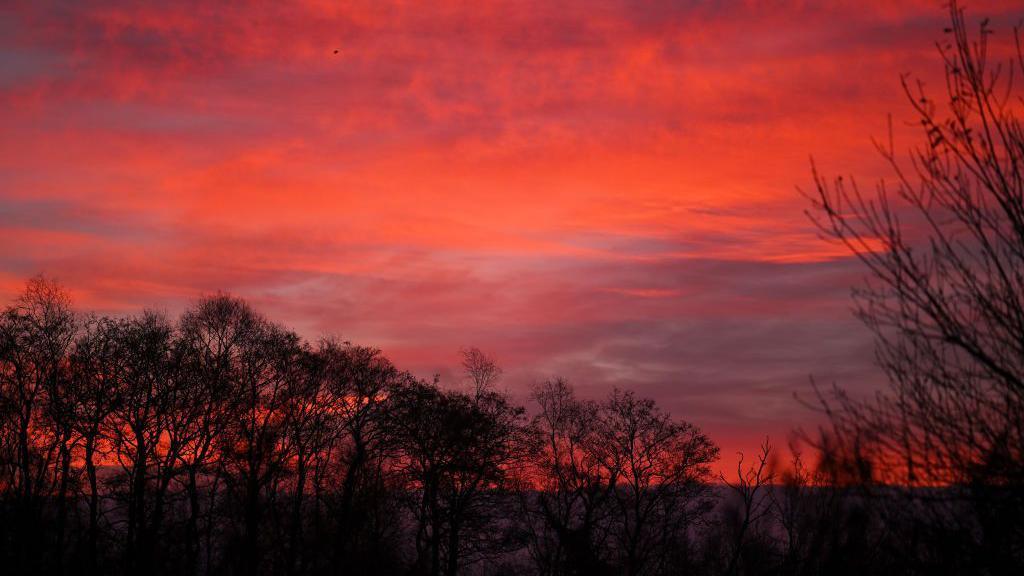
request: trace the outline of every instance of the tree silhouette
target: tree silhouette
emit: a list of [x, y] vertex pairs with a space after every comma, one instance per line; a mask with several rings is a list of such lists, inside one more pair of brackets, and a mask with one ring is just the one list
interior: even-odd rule
[[[71, 454], [74, 437], [73, 415], [64, 393], [68, 385], [66, 359], [77, 329], [77, 319], [70, 306], [70, 297], [62, 287], [45, 277], [38, 276], [28, 281], [25, 290], [15, 303], [4, 311], [0, 324], [4, 355], [0, 360], [0, 383], [7, 416], [4, 421], [5, 435], [10, 435], [11, 461], [4, 466], [9, 470], [7, 492], [12, 498], [14, 524], [20, 527], [11, 543], [16, 567], [26, 572], [51, 563], [62, 566], [64, 556], [42, 558], [43, 541], [55, 535], [58, 550], [62, 553], [67, 519], [66, 497], [71, 484]], [[51, 526], [44, 526], [43, 512], [50, 494], [58, 496], [56, 517]]]
[[535, 388], [533, 398], [539, 409], [532, 423], [537, 435], [537, 449], [533, 464], [539, 484], [535, 507], [529, 500], [527, 510], [539, 518], [529, 524], [533, 533], [531, 551], [544, 572], [555, 574], [602, 574], [611, 571], [601, 554], [607, 535], [606, 515], [615, 483], [602, 463], [597, 445], [600, 441], [596, 425], [599, 408], [597, 403], [578, 399], [569, 383], [563, 379], [553, 379]]
[[904, 76], [903, 87], [920, 124], [921, 140], [905, 161], [890, 141], [877, 146], [895, 176], [872, 193], [863, 193], [855, 182], [838, 178], [831, 183], [816, 172], [812, 216], [827, 236], [844, 244], [868, 268], [868, 279], [855, 293], [858, 317], [875, 333], [878, 362], [890, 378], [889, 390], [868, 401], [855, 400], [837, 388], [819, 395], [833, 425], [832, 446], [864, 480], [914, 487], [901, 495], [922, 502], [929, 486], [947, 486], [944, 496], [916, 509], [913, 515], [932, 514], [930, 526], [955, 525], [975, 564], [996, 571], [1024, 567], [1024, 378], [1024, 137], [1019, 117], [1021, 93], [1012, 73], [1024, 71], [1019, 38], [1016, 53], [1000, 63], [987, 18], [972, 34], [956, 1], [950, 3], [951, 24], [938, 48], [946, 75], [945, 93], [935, 98], [919, 82]]
[[369, 574], [380, 568], [379, 562], [369, 561], [375, 555], [380, 556], [394, 527], [391, 507], [386, 500], [390, 474], [386, 463], [395, 448], [394, 439], [399, 432], [388, 425], [392, 394], [415, 380], [411, 376], [398, 370], [379, 350], [325, 339], [320, 345], [319, 356], [322, 363], [322, 377], [331, 399], [336, 436], [321, 456], [334, 456], [339, 476], [340, 490], [331, 508], [337, 525], [334, 560], [347, 563], [353, 574]]
[[537, 387], [533, 396], [541, 409], [532, 422], [537, 443], [536, 474], [541, 480], [534, 513], [541, 525], [530, 524], [533, 540], [531, 551], [543, 571], [558, 574], [654, 574], [670, 572], [669, 560], [699, 519], [709, 512], [714, 500], [709, 484], [711, 465], [718, 457], [718, 448], [693, 425], [673, 419], [657, 408], [653, 400], [636, 397], [633, 393], [614, 390], [604, 403], [579, 400], [565, 380], [555, 379]]
[[474, 397], [479, 398], [491, 389], [501, 376], [502, 371], [493, 358], [489, 357], [478, 348], [472, 347], [461, 350], [462, 366], [466, 377], [472, 385]]
[[84, 324], [70, 358], [71, 387], [75, 413], [74, 424], [76, 432], [82, 441], [82, 457], [86, 471], [88, 487], [88, 517], [86, 563], [86, 572], [91, 574], [99, 573], [99, 550], [101, 503], [102, 496], [99, 485], [98, 466], [109, 453], [109, 439], [117, 437], [108, 427], [111, 416], [118, 407], [121, 400], [117, 390], [125, 369], [124, 356], [119, 339], [121, 325], [115, 320], [104, 317], [90, 317]]
[[775, 475], [769, 462], [773, 448], [768, 439], [765, 439], [756, 458], [756, 461], [744, 468], [744, 455], [740, 452], [734, 481], [728, 479], [723, 473], [719, 473], [722, 482], [736, 498], [738, 505], [736, 510], [738, 523], [735, 528], [731, 551], [725, 573], [731, 576], [739, 573], [750, 534], [771, 511], [772, 502], [768, 493], [775, 479]]
[[629, 576], [662, 572], [661, 567], [651, 565], [668, 558], [670, 550], [679, 544], [693, 521], [710, 510], [712, 503], [708, 482], [711, 476], [711, 464], [718, 459], [718, 447], [697, 428], [688, 422], [676, 421], [658, 408], [653, 400], [636, 397], [634, 393], [615, 389], [599, 412], [598, 454], [606, 469], [612, 485], [614, 527], [611, 532], [622, 571]]

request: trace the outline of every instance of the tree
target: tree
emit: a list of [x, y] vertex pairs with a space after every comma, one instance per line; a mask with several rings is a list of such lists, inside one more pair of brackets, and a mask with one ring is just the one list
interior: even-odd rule
[[544, 573], [557, 574], [602, 574], [611, 571], [600, 554], [608, 534], [604, 521], [615, 481], [609, 474], [617, 473], [603, 466], [599, 456], [597, 426], [599, 407], [596, 402], [578, 399], [569, 383], [558, 377], [534, 388], [533, 399], [539, 409], [531, 424], [537, 436], [536, 456], [533, 460], [533, 475], [539, 483], [535, 507], [533, 501], [526, 501], [526, 513], [540, 517], [529, 524], [533, 534], [531, 552]]
[[120, 341], [121, 323], [110, 318], [90, 316], [83, 324], [82, 333], [77, 340], [70, 358], [70, 367], [75, 431], [82, 440], [82, 458], [85, 466], [88, 485], [88, 522], [86, 562], [87, 574], [99, 574], [99, 537], [102, 494], [99, 487], [98, 467], [110, 444], [109, 439], [119, 435], [107, 426], [109, 419], [120, 403], [119, 386], [125, 370], [124, 356]]
[[533, 527], [533, 553], [543, 570], [556, 574], [657, 574], [671, 572], [670, 559], [674, 550], [686, 540], [688, 530], [713, 507], [710, 465], [718, 458], [718, 448], [694, 425], [675, 419], [657, 407], [654, 401], [615, 389], [603, 403], [578, 400], [565, 380], [556, 379], [539, 386], [533, 394], [540, 410], [532, 425], [538, 437], [536, 473], [540, 481], [540, 492], [536, 497], [543, 528]]
[[[392, 448], [393, 433], [387, 423], [390, 396], [414, 380], [409, 374], [400, 371], [377, 349], [324, 339], [318, 351], [324, 385], [331, 398], [331, 410], [336, 436], [331, 440], [332, 447], [323, 451], [323, 458], [332, 458], [340, 488], [333, 509], [337, 532], [335, 558], [338, 563], [346, 563], [353, 573], [372, 573], [377, 570], [385, 542], [383, 531], [394, 529], [390, 518], [377, 518], [382, 514], [388, 515], [385, 499], [388, 488], [385, 463]], [[370, 563], [361, 559], [375, 557], [376, 562]]]
[[693, 521], [707, 513], [714, 506], [710, 487], [711, 465], [718, 457], [718, 447], [695, 426], [687, 422], [673, 419], [650, 399], [615, 389], [603, 405], [599, 418], [599, 441], [595, 447], [612, 480], [614, 505], [614, 526], [611, 531], [619, 557], [618, 561], [624, 573], [630, 576], [665, 572], [661, 562], [668, 559], [674, 546], [678, 546]]
[[[8, 414], [5, 425], [13, 439], [13, 457], [11, 483], [6, 488], [13, 501], [15, 524], [21, 528], [14, 535], [13, 548], [16, 566], [27, 573], [52, 561], [61, 564], [67, 516], [67, 496], [70, 490], [71, 463], [74, 435], [71, 412], [65, 394], [68, 383], [66, 359], [78, 329], [78, 323], [68, 294], [58, 283], [38, 275], [27, 282], [25, 290], [13, 305], [4, 310], [0, 324], [4, 355], [0, 360], [0, 394]], [[55, 525], [49, 530], [43, 530], [43, 510], [50, 501], [55, 501], [57, 506]], [[58, 554], [44, 556], [41, 546], [46, 535], [55, 532]]]
[[721, 482], [737, 500], [737, 507], [735, 511], [738, 515], [733, 537], [732, 547], [725, 573], [732, 576], [740, 572], [745, 550], [752, 531], [758, 527], [761, 521], [769, 515], [772, 509], [772, 501], [769, 494], [764, 493], [771, 491], [775, 480], [775, 475], [769, 463], [773, 448], [767, 438], [760, 447], [756, 461], [744, 469], [744, 455], [740, 452], [737, 464], [736, 481], [730, 481], [724, 474], [720, 473]]
[[903, 77], [903, 88], [921, 127], [921, 141], [904, 161], [891, 142], [876, 145], [895, 176], [871, 194], [862, 192], [855, 182], [838, 178], [830, 183], [815, 170], [812, 216], [826, 236], [844, 244], [867, 268], [869, 276], [854, 294], [858, 317], [875, 333], [877, 360], [890, 379], [889, 389], [868, 400], [854, 399], [838, 388], [819, 394], [831, 421], [834, 446], [866, 480], [918, 488], [901, 494], [920, 503], [929, 486], [945, 486], [945, 498], [918, 509], [916, 516], [931, 513], [935, 525], [957, 524], [977, 564], [996, 571], [1024, 566], [1024, 227], [1024, 134], [1019, 117], [1021, 93], [1012, 73], [1024, 71], [1019, 35], [1015, 57], [994, 65], [993, 32], [984, 19], [976, 35], [969, 32], [962, 9], [950, 2], [950, 25], [938, 49], [946, 77], [945, 92], [937, 98], [926, 92], [922, 82]]
[[501, 376], [502, 370], [495, 360], [476, 347], [461, 349], [462, 365], [466, 379], [470, 382], [474, 396], [478, 398], [490, 391]]
[[523, 409], [513, 405], [502, 395], [489, 391], [475, 398], [455, 391], [441, 390], [435, 383], [410, 382], [392, 393], [389, 422], [396, 435], [397, 467], [406, 481], [405, 489], [416, 497], [408, 502], [416, 522], [416, 571], [434, 576], [441, 574], [453, 576], [462, 568], [502, 550], [505, 543], [494, 499], [506, 488], [512, 466], [518, 461], [520, 454], [519, 424], [523, 416]]
[[121, 366], [109, 390], [117, 399], [108, 421], [113, 453], [123, 472], [126, 486], [127, 514], [125, 562], [132, 570], [149, 571], [158, 563], [167, 492], [175, 469], [173, 446], [162, 443], [166, 438], [174, 408], [173, 400], [177, 381], [172, 355], [174, 331], [168, 319], [157, 313], [147, 312], [137, 316], [128, 318], [111, 327]]
[[[325, 362], [322, 354], [306, 349], [302, 354], [301, 363], [295, 376], [291, 381], [292, 388], [288, 394], [286, 444], [291, 455], [294, 478], [290, 486], [291, 502], [290, 520], [286, 524], [288, 534], [283, 536], [288, 542], [287, 553], [283, 559], [286, 573], [302, 573], [308, 561], [306, 546], [306, 503], [311, 476], [314, 486], [319, 486], [315, 471], [320, 461], [329, 459], [331, 447], [335, 441], [338, 433], [335, 423], [336, 400], [323, 377]], [[313, 501], [317, 511], [315, 515], [319, 519], [319, 501]], [[318, 539], [321, 535], [318, 531], [315, 535]]]
[[[211, 570], [212, 540], [215, 502], [222, 477], [220, 473], [221, 456], [218, 449], [221, 438], [235, 415], [236, 392], [239, 388], [239, 369], [244, 343], [258, 327], [259, 320], [253, 309], [242, 300], [223, 294], [218, 294], [200, 300], [183, 314], [179, 323], [179, 336], [175, 354], [179, 364], [180, 394], [175, 395], [174, 419], [169, 433], [180, 446], [177, 465], [184, 475], [184, 489], [188, 503], [188, 516], [186, 526], [186, 562], [193, 572], [198, 572], [202, 544], [200, 522], [205, 518], [207, 569]], [[202, 496], [208, 496], [204, 514]]]
[[230, 380], [231, 415], [217, 439], [217, 449], [221, 458], [221, 468], [231, 503], [241, 518], [235, 556], [237, 574], [256, 574], [266, 547], [261, 543], [266, 511], [275, 499], [282, 478], [287, 475], [293, 447], [288, 444], [288, 432], [294, 412], [290, 410], [297, 383], [301, 383], [304, 351], [297, 335], [256, 315], [252, 327], [239, 342], [237, 362], [233, 367], [234, 378]]

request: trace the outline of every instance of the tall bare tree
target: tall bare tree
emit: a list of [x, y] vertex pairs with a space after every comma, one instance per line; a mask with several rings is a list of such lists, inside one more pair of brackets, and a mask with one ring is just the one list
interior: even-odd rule
[[241, 300], [222, 293], [200, 300], [183, 314], [179, 324], [179, 336], [176, 353], [178, 359], [181, 394], [175, 396], [175, 417], [170, 433], [181, 446], [177, 466], [181, 468], [188, 509], [185, 538], [187, 562], [195, 573], [199, 571], [200, 551], [203, 547], [201, 532], [205, 533], [206, 569], [211, 570], [214, 523], [214, 508], [220, 484], [220, 455], [217, 449], [220, 438], [235, 416], [240, 360], [244, 343], [257, 328], [259, 321], [254, 310]]
[[[867, 480], [906, 486], [946, 486], [946, 496], [957, 495], [956, 504], [923, 508], [916, 514], [935, 511], [937, 523], [960, 523], [964, 542], [972, 541], [978, 561], [996, 569], [1024, 566], [1024, 379], [1024, 132], [1019, 118], [1023, 96], [1013, 77], [1024, 70], [1019, 34], [1015, 45], [1004, 36], [995, 36], [986, 18], [973, 31], [955, 0], [949, 4], [950, 23], [937, 47], [946, 79], [942, 94], [929, 93], [922, 82], [905, 75], [902, 85], [920, 126], [920, 139], [907, 156], [898, 153], [891, 140], [876, 145], [894, 175], [871, 193], [863, 192], [854, 181], [837, 178], [831, 182], [816, 171], [811, 215], [827, 236], [844, 244], [868, 268], [868, 278], [854, 293], [859, 318], [875, 333], [877, 360], [889, 377], [890, 388], [867, 402], [851, 397], [838, 388], [820, 395], [831, 420], [838, 449], [861, 464], [851, 467]], [[917, 489], [903, 495], [917, 497], [925, 492]]]
[[334, 503], [333, 512], [337, 530], [336, 557], [349, 565], [353, 573], [372, 573], [375, 565], [359, 559], [375, 551], [384, 543], [379, 529], [386, 527], [373, 521], [380, 510], [382, 494], [387, 490], [385, 462], [392, 447], [393, 431], [387, 424], [388, 399], [414, 378], [395, 367], [379, 350], [327, 339], [321, 342], [318, 354], [322, 364], [322, 375], [326, 389], [332, 399], [332, 413], [337, 436], [329, 449], [324, 451], [323, 457], [332, 457], [340, 488]]
[[667, 563], [678, 547], [685, 544], [687, 533], [711, 508], [715, 499], [710, 486], [712, 463], [718, 458], [718, 448], [699, 429], [664, 412], [650, 399], [637, 397], [634, 393], [614, 390], [604, 402], [578, 400], [565, 380], [557, 379], [538, 386], [533, 395], [540, 409], [532, 424], [539, 443], [535, 463], [540, 492], [535, 498], [543, 526], [531, 523], [533, 534], [532, 552], [544, 571], [556, 574], [659, 574], [673, 570]]
[[511, 469], [520, 456], [521, 438], [519, 426], [524, 410], [512, 404], [501, 394], [486, 392], [475, 398], [460, 392], [440, 389], [435, 383], [408, 382], [392, 395], [389, 424], [396, 431], [397, 467], [406, 479], [405, 490], [414, 497], [409, 502], [416, 524], [416, 561], [413, 570], [422, 574], [454, 576], [466, 567], [501, 550], [505, 543], [500, 516], [492, 498], [506, 488]]
[[88, 574], [99, 574], [99, 539], [102, 498], [98, 470], [100, 465], [110, 452], [111, 438], [119, 437], [119, 431], [110, 429], [108, 423], [120, 402], [120, 386], [125, 370], [125, 356], [119, 337], [122, 324], [112, 318], [91, 316], [83, 324], [82, 333], [77, 340], [70, 358], [71, 386], [74, 403], [74, 425], [77, 433], [82, 440], [82, 459], [86, 470], [87, 484], [88, 520], [85, 569]]
[[537, 455], [533, 460], [532, 474], [539, 485], [535, 507], [532, 500], [527, 502], [527, 514], [536, 510], [539, 519], [528, 524], [533, 532], [531, 551], [544, 571], [554, 574], [598, 574], [610, 571], [599, 553], [605, 548], [607, 532], [604, 520], [619, 471], [603, 466], [596, 446], [600, 441], [597, 432], [599, 406], [596, 402], [578, 399], [569, 383], [557, 377], [534, 388], [533, 399], [539, 409], [531, 424], [538, 437]]
[[108, 420], [114, 456], [121, 467], [125, 478], [127, 507], [126, 564], [134, 570], [149, 571], [159, 559], [162, 527], [168, 486], [174, 467], [163, 446], [173, 408], [172, 397], [175, 384], [175, 374], [171, 356], [174, 333], [170, 322], [160, 314], [149, 312], [120, 321], [116, 329], [116, 344], [122, 365], [110, 391], [118, 400]]
[[233, 401], [232, 416], [218, 438], [217, 447], [222, 462], [221, 467], [231, 504], [241, 517], [235, 558], [237, 574], [257, 574], [263, 551], [270, 547], [262, 540], [264, 524], [271, 503], [276, 499], [279, 482], [287, 473], [292, 454], [288, 439], [288, 432], [294, 412], [289, 409], [296, 386], [304, 377], [302, 373], [303, 348], [297, 335], [257, 316], [253, 328], [240, 343], [236, 372], [230, 391]]
[[762, 444], [754, 462], [744, 467], [745, 456], [740, 452], [734, 480], [725, 476], [724, 472], [720, 472], [720, 480], [736, 500], [735, 507], [736, 518], [731, 549], [725, 573], [732, 576], [741, 572], [746, 546], [751, 534], [772, 511], [772, 502], [770, 492], [776, 479], [774, 471], [769, 461], [773, 448], [767, 438]]
[[615, 471], [614, 496], [615, 523], [612, 533], [624, 573], [630, 576], [662, 572], [659, 562], [668, 558], [670, 550], [679, 544], [693, 521], [708, 512], [714, 503], [709, 484], [711, 477], [711, 464], [717, 460], [719, 451], [716, 445], [694, 425], [674, 418], [658, 408], [652, 399], [637, 397], [634, 393], [614, 390], [601, 408], [599, 442], [596, 447], [606, 467]]
[[[13, 497], [16, 523], [20, 527], [14, 547], [17, 565], [26, 572], [53, 561], [59, 565], [62, 557], [67, 515], [67, 497], [69, 493], [74, 432], [72, 424], [73, 419], [66, 393], [68, 384], [67, 357], [78, 329], [78, 323], [68, 293], [58, 283], [38, 275], [29, 281], [14, 305], [4, 310], [0, 326], [4, 341], [3, 356], [0, 360], [0, 390], [9, 418], [5, 423], [13, 437], [14, 457], [12, 483], [6, 488]], [[41, 523], [43, 508], [50, 502], [57, 502], [56, 524], [44, 531]], [[56, 533], [58, 554], [43, 556], [41, 547], [47, 535]]]

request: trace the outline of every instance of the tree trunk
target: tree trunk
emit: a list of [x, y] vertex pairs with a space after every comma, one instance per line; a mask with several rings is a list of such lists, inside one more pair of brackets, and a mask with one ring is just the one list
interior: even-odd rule
[[293, 505], [291, 524], [290, 544], [288, 554], [287, 572], [292, 573], [302, 573], [302, 554], [299, 548], [303, 546], [303, 527], [302, 508], [307, 470], [307, 463], [305, 451], [301, 449], [297, 455], [296, 484]]
[[147, 467], [147, 445], [141, 432], [136, 432], [136, 451], [132, 474], [132, 485], [129, 500], [128, 541], [126, 552], [130, 569], [142, 574], [148, 570], [149, 564], [146, 554], [146, 500], [145, 496]]
[[336, 551], [338, 567], [344, 566], [351, 547], [351, 541], [359, 526], [355, 526], [353, 509], [358, 477], [367, 459], [367, 450], [365, 444], [356, 439], [353, 456], [343, 482], [340, 502], [338, 524], [338, 546]]
[[188, 467], [188, 476], [187, 489], [189, 504], [189, 517], [186, 526], [186, 543], [187, 563], [193, 574], [198, 574], [199, 564], [199, 546], [198, 519], [200, 512], [200, 508], [197, 481], [197, 470], [195, 465]]
[[453, 511], [450, 520], [448, 544], [447, 576], [456, 576], [458, 570], [459, 550], [460, 541], [459, 536], [459, 531], [460, 527], [458, 518], [456, 517], [457, 513]]
[[260, 504], [259, 500], [260, 492], [258, 473], [258, 468], [251, 466], [248, 472], [249, 476], [246, 481], [243, 518], [244, 526], [243, 541], [241, 550], [240, 567], [240, 574], [244, 576], [254, 576], [259, 562], [259, 550]]
[[94, 460], [96, 437], [95, 430], [86, 440], [85, 449], [85, 463], [89, 486], [89, 517], [87, 563], [87, 573], [91, 575], [97, 574], [97, 550], [99, 507], [99, 497], [96, 466]]
[[66, 554], [65, 546], [68, 509], [68, 495], [71, 457], [70, 434], [65, 433], [62, 438], [60, 451], [59, 486], [57, 494], [57, 512], [56, 529], [57, 533], [56, 548], [54, 555], [56, 573], [63, 573], [64, 561]]

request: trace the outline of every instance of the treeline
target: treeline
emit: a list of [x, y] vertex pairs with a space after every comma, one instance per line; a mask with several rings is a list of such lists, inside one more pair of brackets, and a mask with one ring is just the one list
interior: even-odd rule
[[833, 460], [810, 470], [798, 456], [779, 474], [767, 442], [753, 464], [739, 466], [734, 479], [712, 476], [719, 448], [694, 425], [670, 417], [651, 401], [616, 389], [602, 401], [580, 400], [566, 381], [555, 378], [534, 388], [529, 413], [495, 388], [502, 370], [478, 349], [462, 351], [467, 385], [446, 387], [399, 370], [377, 350], [327, 338], [313, 344], [258, 314], [245, 301], [222, 294], [200, 300], [174, 321], [153, 311], [122, 318], [78, 314], [60, 285], [38, 276], [0, 317], [0, 563], [22, 574], [545, 574], [761, 574], [880, 573], [943, 559], [942, 550], [921, 541], [923, 554], [908, 555], [892, 538], [896, 524], [870, 499], [843, 484], [850, 474]]
[[398, 370], [376, 350], [327, 339], [313, 345], [257, 314], [245, 301], [222, 295], [201, 300], [175, 321], [153, 312], [117, 319], [76, 314], [60, 286], [36, 277], [16, 303], [4, 311], [0, 328], [3, 425], [0, 436], [5, 564], [27, 572], [300, 574], [333, 572], [454, 574], [467, 567], [513, 561], [516, 550], [529, 554], [540, 572], [659, 573], [686, 559], [687, 541], [711, 509], [710, 466], [717, 456], [716, 446], [694, 426], [670, 419], [651, 402], [617, 390], [603, 403], [577, 400], [566, 383], [557, 379], [536, 389], [537, 414], [532, 420], [493, 387], [501, 371], [478, 350], [465, 351], [464, 364], [473, 392], [453, 391]]
[[636, 574], [662, 570], [683, 547], [688, 531], [711, 508], [710, 469], [718, 448], [694, 426], [670, 419], [650, 401], [617, 390], [603, 403], [578, 401], [564, 381], [551, 381], [535, 391], [540, 410], [533, 420], [494, 387], [501, 370], [479, 350], [464, 351], [464, 367], [473, 391], [459, 391], [418, 379], [396, 368], [377, 350], [328, 339], [312, 344], [257, 313], [244, 301], [224, 295], [202, 299], [174, 321], [153, 311], [121, 319], [77, 314], [62, 287], [39, 276], [0, 319], [0, 451], [3, 565], [28, 573], [246, 574], [393, 573], [455, 574], [478, 565], [490, 571], [502, 563], [533, 564], [548, 573], [573, 565], [588, 573], [620, 568]]

